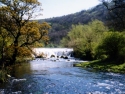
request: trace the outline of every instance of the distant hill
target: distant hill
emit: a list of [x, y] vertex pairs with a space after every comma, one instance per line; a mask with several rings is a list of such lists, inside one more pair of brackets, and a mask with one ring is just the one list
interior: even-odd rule
[[107, 17], [107, 10], [105, 6], [101, 4], [99, 5], [98, 5], [91, 9], [87, 10], [83, 10], [79, 12], [73, 14], [65, 15], [60, 17], [56, 17], [47, 19], [43, 19], [39, 20], [40, 23], [44, 21], [48, 22], [49, 24], [50, 22], [51, 27], [52, 27], [49, 33], [50, 38], [50, 42], [54, 44], [58, 44], [57, 45], [59, 44], [61, 39], [66, 36], [70, 29], [72, 24], [86, 24], [91, 21], [95, 19], [101, 20], [101, 21], [105, 22]]

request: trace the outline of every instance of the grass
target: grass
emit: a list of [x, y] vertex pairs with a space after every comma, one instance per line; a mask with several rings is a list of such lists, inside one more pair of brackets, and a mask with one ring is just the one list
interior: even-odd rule
[[77, 67], [82, 67], [86, 69], [90, 69], [94, 71], [98, 71], [107, 72], [122, 73], [125, 73], [125, 63], [121, 64], [115, 64], [114, 61], [107, 61], [95, 60], [93, 61], [80, 63], [78, 64], [73, 65]]

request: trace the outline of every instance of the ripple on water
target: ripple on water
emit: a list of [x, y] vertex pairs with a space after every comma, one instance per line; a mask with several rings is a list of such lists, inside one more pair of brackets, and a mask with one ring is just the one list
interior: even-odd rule
[[[112, 73], [93, 72], [92, 72], [85, 70], [82, 68], [72, 67], [68, 65], [73, 64], [70, 62], [65, 62], [63, 63], [62, 61], [56, 62], [44, 60], [35, 60], [30, 63], [29, 64], [30, 67], [27, 67], [25, 68], [29, 70], [27, 71], [32, 71], [26, 73], [21, 76], [18, 77], [21, 79], [12, 79], [11, 82], [10, 86], [8, 85], [6, 89], [0, 89], [0, 94], [4, 94], [8, 90], [11, 91], [7, 94], [15, 93], [19, 94], [21, 90], [21, 93], [24, 94], [125, 94], [125, 85], [124, 87], [125, 81], [125, 75], [118, 74]], [[21, 68], [19, 71], [15, 70], [17, 73], [18, 75], [19, 73], [24, 71], [24, 66], [21, 71]], [[64, 66], [62, 67], [57, 67], [57, 65], [60, 66]]]

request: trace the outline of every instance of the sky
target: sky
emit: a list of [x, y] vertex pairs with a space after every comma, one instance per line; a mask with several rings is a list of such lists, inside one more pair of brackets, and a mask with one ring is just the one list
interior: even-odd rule
[[43, 11], [42, 12], [42, 16], [35, 18], [37, 19], [41, 19], [50, 18], [62, 16], [74, 13], [79, 12], [82, 10], [85, 10], [90, 9], [97, 5], [101, 3], [99, 0], [37, 0], [42, 3], [42, 7]]

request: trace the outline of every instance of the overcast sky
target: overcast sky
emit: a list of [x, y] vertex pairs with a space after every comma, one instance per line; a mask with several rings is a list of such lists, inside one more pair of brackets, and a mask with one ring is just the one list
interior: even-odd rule
[[61, 16], [73, 13], [80, 12], [82, 10], [84, 10], [92, 8], [100, 3], [102, 3], [98, 0], [39, 0], [42, 4], [42, 10], [43, 8], [42, 15], [42, 16], [36, 18], [39, 19], [49, 18]]

